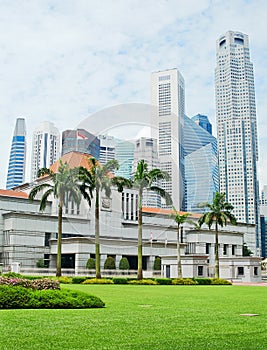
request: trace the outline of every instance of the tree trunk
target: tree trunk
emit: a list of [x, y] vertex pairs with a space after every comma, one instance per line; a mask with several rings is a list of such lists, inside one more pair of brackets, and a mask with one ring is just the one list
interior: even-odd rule
[[219, 250], [218, 233], [218, 224], [216, 220], [215, 225], [215, 278], [219, 278]]
[[56, 272], [56, 276], [59, 277], [61, 276], [61, 262], [62, 244], [62, 214], [63, 202], [60, 198], [59, 200], [58, 209], [58, 229], [57, 248], [57, 255]]
[[95, 247], [96, 265], [96, 278], [100, 279], [101, 278], [100, 263], [100, 244], [99, 239], [100, 241], [99, 235], [100, 237], [99, 222], [99, 191], [97, 188], [96, 192], [95, 211]]
[[138, 280], [142, 280], [143, 279], [142, 260], [142, 189], [139, 189], [138, 208], [138, 271], [137, 276]]
[[177, 264], [178, 274], [178, 278], [182, 278], [182, 269], [181, 262], [180, 245], [180, 226], [178, 223], [177, 234]]

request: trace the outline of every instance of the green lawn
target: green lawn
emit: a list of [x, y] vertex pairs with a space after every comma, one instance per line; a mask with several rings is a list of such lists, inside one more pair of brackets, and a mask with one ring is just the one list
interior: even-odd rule
[[[209, 349], [258, 350], [267, 348], [267, 287], [231, 286], [164, 286], [96, 285], [64, 285], [63, 288], [78, 289], [101, 297], [106, 304], [105, 309], [67, 310], [0, 310], [0, 350], [24, 349], [48, 350], [53, 349], [151, 349], [155, 350], [162, 349]], [[244, 317], [239, 314], [255, 313], [260, 315], [255, 317]]]

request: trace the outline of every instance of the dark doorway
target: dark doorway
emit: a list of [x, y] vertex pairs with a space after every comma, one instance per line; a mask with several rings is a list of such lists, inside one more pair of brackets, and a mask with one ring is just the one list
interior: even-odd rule
[[62, 260], [61, 262], [62, 268], [75, 268], [75, 254], [62, 254]]
[[166, 278], [170, 278], [170, 265], [166, 265]]
[[[128, 260], [130, 267], [130, 269], [135, 270], [139, 269], [138, 268], [138, 257], [136, 256], [130, 256], [124, 255]], [[144, 257], [143, 255], [142, 260], [142, 264], [143, 270], [146, 270], [147, 268], [147, 257]]]

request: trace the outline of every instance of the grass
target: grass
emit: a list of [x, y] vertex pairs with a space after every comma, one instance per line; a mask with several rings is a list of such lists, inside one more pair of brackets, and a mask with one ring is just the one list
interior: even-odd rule
[[[266, 325], [267, 319], [267, 288], [263, 287], [235, 286], [156, 286], [112, 285], [65, 285], [61, 287], [84, 291], [99, 296], [106, 304], [106, 309], [66, 310], [0, 310], [0, 350], [24, 349], [70, 349], [123, 349], [157, 349], [177, 349], [181, 350], [194, 349], [212, 349], [255, 350], [266, 349], [267, 339]], [[260, 315], [255, 317], [239, 316], [247, 313]]]

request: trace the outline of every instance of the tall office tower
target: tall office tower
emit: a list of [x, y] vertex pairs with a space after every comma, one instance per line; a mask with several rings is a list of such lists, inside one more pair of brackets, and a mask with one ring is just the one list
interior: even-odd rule
[[191, 212], [198, 213], [203, 213], [203, 208], [199, 208], [199, 204], [205, 202], [211, 203], [214, 196], [217, 191], [219, 191], [219, 175], [218, 164], [217, 141], [210, 133], [195, 123], [193, 118], [189, 119], [186, 115], [184, 118], [184, 148], [185, 170], [185, 179], [186, 187], [185, 185], [186, 211]]
[[195, 123], [204, 129], [211, 134], [212, 134], [212, 125], [209, 121], [208, 117], [204, 115], [198, 114], [191, 118]]
[[124, 141], [116, 139], [116, 145], [115, 158], [119, 163], [119, 168], [115, 173], [116, 176], [121, 176], [130, 179], [132, 176], [132, 168], [134, 156], [134, 143], [129, 141]]
[[93, 157], [99, 160], [100, 150], [100, 140], [94, 135], [84, 129], [79, 129], [75, 130], [66, 130], [62, 132], [62, 155], [74, 151], [91, 155]]
[[25, 179], [25, 175], [26, 153], [26, 133], [25, 118], [17, 118], [13, 136], [10, 154], [8, 171], [6, 185], [6, 189], [10, 189], [19, 185], [23, 183]]
[[[152, 138], [141, 137], [140, 139], [136, 140], [135, 145], [134, 153], [133, 168], [133, 172], [135, 172], [137, 167], [138, 162], [142, 159], [147, 163], [149, 170], [157, 168], [160, 168], [158, 153], [157, 140]], [[150, 191], [145, 190], [143, 196], [143, 207], [156, 207], [161, 208], [161, 198], [156, 192]], [[156, 185], [160, 185], [158, 182]]]
[[[163, 187], [172, 197], [173, 203], [177, 210], [182, 210], [185, 208], [184, 187], [184, 165], [183, 142], [184, 109], [185, 103], [184, 80], [180, 72], [176, 69], [161, 71], [152, 73], [151, 84], [151, 93], [152, 115], [151, 122], [152, 126], [151, 135], [158, 140], [159, 152], [159, 157], [161, 169], [169, 173], [171, 180], [162, 182]], [[162, 206], [166, 207], [163, 202]]]
[[258, 147], [254, 80], [253, 65], [250, 61], [249, 44], [248, 36], [239, 32], [229, 31], [217, 40], [217, 64], [215, 72], [216, 109], [219, 159], [220, 191], [226, 193], [226, 198], [234, 207], [234, 214], [239, 222], [242, 222], [256, 225], [255, 237], [245, 237], [245, 242], [252, 252], [256, 255], [260, 255], [261, 240], [259, 229], [259, 195], [257, 173]]
[[100, 153], [99, 160], [102, 165], [104, 165], [109, 161], [115, 159], [115, 147], [116, 143], [114, 138], [113, 136], [105, 135], [98, 135], [98, 139], [100, 140]]
[[267, 257], [267, 187], [265, 184], [264, 187], [262, 191], [261, 190], [260, 203], [260, 214], [261, 232], [261, 247], [262, 257], [265, 258]]
[[32, 147], [32, 159], [31, 176], [31, 180], [34, 181], [37, 177], [38, 170], [44, 167], [49, 168], [60, 156], [60, 135], [58, 129], [53, 125], [55, 124], [45, 121], [40, 124], [35, 130], [33, 134]]

